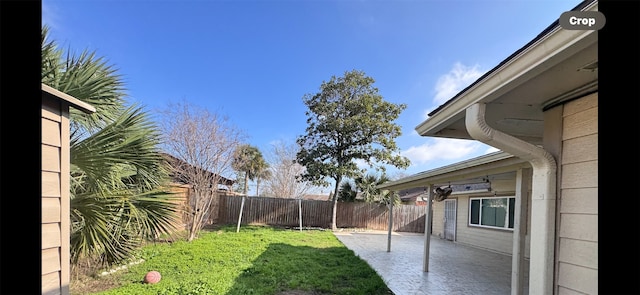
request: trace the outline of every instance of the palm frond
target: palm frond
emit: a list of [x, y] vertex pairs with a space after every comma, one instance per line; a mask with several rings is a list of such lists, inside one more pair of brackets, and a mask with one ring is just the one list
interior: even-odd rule
[[101, 253], [110, 247], [109, 245], [113, 239], [112, 233], [110, 232], [112, 219], [109, 211], [104, 209], [114, 207], [115, 201], [112, 199], [101, 197], [94, 194], [75, 194], [71, 200], [71, 232], [70, 241], [71, 257], [72, 263], [76, 263], [80, 258], [90, 256], [96, 253]]
[[76, 125], [91, 131], [94, 131], [115, 120], [119, 112], [123, 108], [125, 92], [124, 82], [114, 66], [108, 64], [105, 58], [97, 56], [95, 52], [85, 50], [79, 56], [68, 51], [65, 53], [57, 47], [55, 42], [48, 40], [48, 27], [42, 27], [42, 83], [61, 91], [91, 105], [96, 108], [96, 112], [92, 114], [86, 114], [75, 109], [71, 108], [71, 118]]
[[143, 239], [155, 238], [164, 233], [169, 233], [173, 230], [177, 220], [178, 200], [173, 194], [159, 190], [150, 191], [142, 194], [132, 194], [127, 190], [113, 193], [109, 196], [102, 196], [95, 194], [78, 194], [71, 201], [72, 212], [71, 217], [72, 229], [71, 236], [72, 262], [76, 263], [80, 257], [98, 256], [103, 264], [110, 265], [120, 262], [132, 256], [133, 252]]
[[119, 190], [127, 186], [131, 177], [135, 178], [134, 182], [142, 191], [151, 189], [161, 185], [167, 174], [162, 158], [158, 151], [158, 146], [160, 135], [159, 131], [153, 125], [141, 108], [133, 106], [126, 110], [112, 123], [86, 138], [71, 138], [71, 162], [84, 176], [85, 189], [104, 195], [113, 190]]
[[42, 82], [46, 84], [51, 86], [52, 82], [57, 80], [57, 75], [60, 70], [61, 58], [61, 52], [57, 50], [56, 43], [48, 38], [49, 27], [45, 25], [42, 29], [41, 43], [42, 49]]

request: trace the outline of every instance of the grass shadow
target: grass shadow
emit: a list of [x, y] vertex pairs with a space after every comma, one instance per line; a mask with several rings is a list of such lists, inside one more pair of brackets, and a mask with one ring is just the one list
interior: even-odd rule
[[246, 269], [236, 280], [228, 295], [243, 294], [362, 294], [393, 294], [373, 269], [350, 250], [344, 247], [335, 247], [319, 248], [308, 246], [297, 246], [281, 243], [275, 243], [270, 245], [261, 255], [254, 260], [252, 266]]

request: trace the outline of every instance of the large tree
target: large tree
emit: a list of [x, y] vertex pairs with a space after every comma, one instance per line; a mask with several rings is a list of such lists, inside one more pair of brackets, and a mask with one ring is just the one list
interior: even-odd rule
[[111, 265], [131, 257], [134, 250], [144, 238], [153, 238], [172, 229], [176, 208], [171, 197], [161, 189], [167, 176], [159, 150], [159, 130], [140, 106], [125, 106], [125, 88], [122, 78], [106, 60], [87, 50], [77, 54], [60, 50], [54, 41], [48, 39], [48, 27], [42, 27], [42, 83], [68, 94], [95, 107], [96, 113], [89, 115], [72, 109], [70, 117], [71, 134], [70, 143], [71, 180], [70, 195], [71, 222], [70, 245], [71, 262], [75, 265], [81, 258], [97, 258], [102, 264]]
[[165, 151], [177, 160], [169, 162], [171, 171], [174, 177], [190, 186], [189, 205], [186, 209], [188, 214], [187, 227], [189, 234], [188, 241], [195, 239], [208, 220], [211, 206], [216, 200], [215, 196], [219, 185], [227, 183], [225, 175], [232, 174], [232, 165], [235, 150], [241, 143], [244, 135], [223, 116], [187, 103], [170, 104], [163, 113], [163, 126], [165, 139], [163, 143]]
[[399, 150], [394, 139], [401, 135], [401, 128], [394, 122], [405, 108], [406, 104], [395, 104], [384, 100], [374, 85], [375, 80], [360, 70], [346, 71], [342, 77], [332, 76], [330, 80], [322, 82], [319, 93], [304, 95], [303, 100], [308, 109], [306, 134], [296, 140], [301, 149], [297, 154], [297, 161], [306, 168], [306, 172], [300, 176], [301, 180], [311, 181], [317, 185], [330, 185], [326, 178], [333, 178], [335, 186], [333, 196], [332, 228], [336, 230], [336, 209], [340, 183], [344, 177], [354, 177], [363, 172], [356, 164], [355, 160], [362, 160], [376, 170], [385, 171], [385, 165], [391, 165], [400, 168], [408, 168], [409, 160], [399, 154]]

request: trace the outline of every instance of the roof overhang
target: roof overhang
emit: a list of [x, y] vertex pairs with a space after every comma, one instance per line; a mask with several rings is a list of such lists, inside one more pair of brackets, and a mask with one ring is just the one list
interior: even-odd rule
[[[429, 118], [416, 127], [416, 131], [423, 136], [465, 139], [472, 139], [465, 127], [465, 110], [471, 105], [478, 103], [486, 103], [486, 122], [493, 128], [534, 144], [542, 144], [543, 122], [543, 114], [545, 110], [559, 104], [598, 91], [598, 75], [597, 70], [598, 54], [597, 31], [573, 30], [562, 29], [557, 21], [537, 37], [448, 101], [429, 114]], [[596, 1], [587, 3], [577, 10], [588, 11], [597, 11], [598, 6]]]
[[526, 161], [504, 152], [496, 152], [453, 164], [415, 174], [398, 180], [387, 182], [379, 186], [379, 188], [397, 191], [418, 187], [425, 187], [432, 184], [437, 186], [454, 183], [472, 183], [498, 179], [503, 180], [508, 180], [513, 179], [515, 182], [516, 171], [521, 168], [530, 168], [530, 164]]
[[92, 106], [74, 97], [60, 91], [56, 89], [45, 84], [41, 83], [42, 92], [47, 95], [60, 99], [68, 103], [73, 107], [83, 112], [88, 113], [93, 113], [97, 110]]

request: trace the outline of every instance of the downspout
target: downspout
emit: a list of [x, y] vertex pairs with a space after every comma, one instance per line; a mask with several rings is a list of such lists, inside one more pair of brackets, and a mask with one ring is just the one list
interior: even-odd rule
[[466, 116], [465, 121], [467, 130], [472, 138], [502, 150], [531, 163], [533, 169], [532, 184], [532, 199], [531, 218], [530, 247], [529, 290], [529, 294], [553, 294], [555, 230], [556, 192], [556, 162], [553, 156], [544, 149], [492, 128], [486, 124], [485, 117], [486, 105], [482, 103], [475, 103], [466, 109]]

